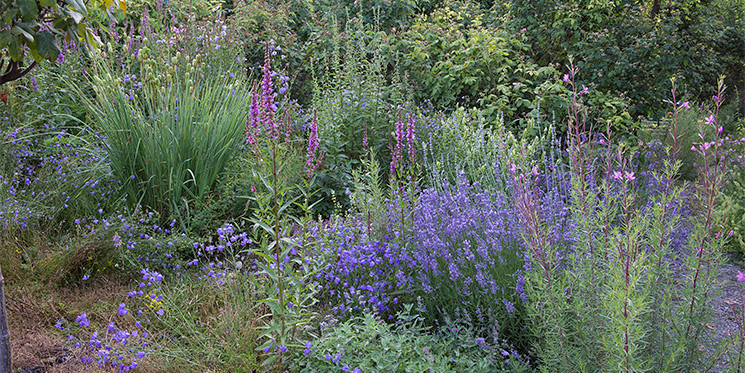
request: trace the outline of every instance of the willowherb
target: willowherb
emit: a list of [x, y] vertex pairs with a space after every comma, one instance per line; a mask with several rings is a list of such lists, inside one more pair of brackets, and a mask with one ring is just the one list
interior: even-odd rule
[[[568, 144], [571, 178], [572, 245], [566, 250], [558, 250], [540, 214], [526, 166], [520, 167], [517, 173], [519, 216], [525, 228], [525, 239], [529, 247], [531, 268], [526, 275], [526, 287], [530, 304], [531, 322], [537, 337], [535, 345], [546, 369], [569, 370], [620, 370], [624, 371], [686, 369], [701, 368], [706, 362], [698, 347], [707, 340], [704, 328], [708, 308], [707, 301], [713, 293], [723, 234], [714, 230], [721, 218], [717, 190], [721, 184], [724, 158], [717, 152], [717, 141], [707, 142], [707, 131], [719, 132], [715, 113], [703, 121], [697, 150], [701, 153], [699, 181], [691, 198], [698, 205], [689, 219], [691, 227], [686, 244], [675, 246], [675, 238], [687, 210], [682, 206], [685, 186], [676, 181], [680, 164], [676, 156], [679, 149], [676, 115], [685, 105], [678, 102], [673, 88], [673, 118], [669, 132], [673, 140], [662, 171], [650, 172], [651, 182], [639, 183], [624, 143], [613, 144], [610, 135], [598, 142], [591, 141], [585, 127], [586, 116], [581, 97], [585, 90], [579, 91], [576, 84], [577, 70], [569, 65], [570, 73], [563, 79], [573, 87]], [[723, 89], [721, 85], [714, 101], [717, 109], [721, 103]], [[673, 281], [676, 275], [684, 278], [682, 287]], [[672, 270], [682, 265], [677, 274]]]

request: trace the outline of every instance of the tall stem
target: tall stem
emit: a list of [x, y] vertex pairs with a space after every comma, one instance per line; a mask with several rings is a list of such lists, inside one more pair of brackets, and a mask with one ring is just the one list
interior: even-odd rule
[[[275, 139], [272, 143], [272, 175], [273, 181], [272, 186], [272, 190], [274, 201], [274, 210], [275, 250], [275, 257], [278, 283], [278, 287], [280, 307], [284, 307], [285, 303], [284, 301], [283, 286], [284, 281], [281, 269], [281, 250], [280, 231], [281, 227], [279, 215], [279, 199], [277, 190], [278, 184], [277, 149], [277, 140]], [[281, 336], [285, 336], [285, 318], [284, 313], [280, 316], [281, 328]]]
[[5, 306], [4, 291], [4, 279], [0, 269], [0, 371], [5, 372], [12, 372], [12, 361], [10, 339], [9, 330], [7, 322], [7, 315]]

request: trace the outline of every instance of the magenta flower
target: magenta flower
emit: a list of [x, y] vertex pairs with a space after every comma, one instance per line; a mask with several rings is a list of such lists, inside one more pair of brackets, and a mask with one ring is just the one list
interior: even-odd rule
[[407, 124], [407, 143], [409, 159], [409, 164], [412, 166], [415, 158], [415, 136], [414, 127], [416, 120], [415, 116], [411, 115], [409, 120]]
[[263, 114], [261, 119], [268, 133], [271, 133], [272, 139], [276, 140], [279, 136], [277, 125], [275, 118], [276, 107], [274, 101], [274, 95], [272, 78], [274, 74], [271, 70], [271, 65], [270, 48], [267, 46], [265, 54], [265, 62], [262, 69], [263, 71], [263, 78], [261, 83], [263, 99], [262, 104]]
[[737, 278], [737, 280], [741, 282], [744, 281], [745, 281], [745, 274], [740, 271], [738, 271]]
[[252, 98], [249, 116], [246, 122], [245, 130], [247, 141], [250, 145], [255, 145], [256, 141], [255, 134], [259, 126], [260, 120], [260, 98], [258, 92], [252, 92]]
[[394, 174], [397, 168], [400, 164], [402, 159], [402, 153], [404, 134], [404, 124], [400, 119], [396, 125], [396, 129], [394, 134], [395, 140], [395, 145], [391, 152], [392, 158], [390, 168], [390, 173]]
[[313, 119], [310, 125], [310, 133], [308, 143], [307, 153], [306, 170], [309, 177], [312, 175], [313, 171], [315, 171], [319, 165], [320, 158], [316, 159], [316, 153], [318, 149], [319, 143], [318, 139], [317, 116], [317, 111], [314, 107], [313, 112]]

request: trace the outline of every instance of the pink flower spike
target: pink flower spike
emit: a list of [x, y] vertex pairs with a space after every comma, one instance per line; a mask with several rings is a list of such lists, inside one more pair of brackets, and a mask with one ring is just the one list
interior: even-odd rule
[[613, 178], [618, 180], [619, 178], [620, 180], [623, 176], [622, 172], [618, 171], [614, 171], [613, 174]]
[[538, 175], [539, 174], [538, 170], [536, 166], [533, 166], [532, 168], [532, 172], [534, 175]]
[[692, 151], [695, 152], [697, 151], [697, 149], [695, 145], [694, 144], [691, 148]]
[[684, 102], [681, 105], [682, 108], [689, 109], [691, 108], [688, 101]]
[[714, 122], [714, 116], [712, 115], [709, 116], [705, 118], [705, 123], [708, 125], [712, 125]]
[[635, 180], [634, 172], [625, 172], [626, 179], [629, 180]]
[[569, 82], [569, 76], [568, 74], [564, 74], [563, 77], [563, 81], [565, 82]]
[[740, 282], [745, 281], [745, 274], [744, 274], [740, 271], [738, 271], [737, 278], [738, 281]]

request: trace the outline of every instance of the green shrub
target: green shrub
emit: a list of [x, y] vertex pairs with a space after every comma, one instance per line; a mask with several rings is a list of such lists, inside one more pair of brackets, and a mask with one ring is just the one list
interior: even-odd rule
[[321, 323], [321, 337], [306, 343], [305, 347], [292, 351], [293, 371], [304, 372], [326, 372], [331, 371], [368, 372], [372, 371], [391, 372], [422, 372], [426, 371], [445, 372], [465, 372], [526, 371], [526, 366], [515, 356], [499, 348], [489, 348], [482, 339], [473, 338], [462, 324], [445, 325], [439, 333], [431, 335], [418, 318], [410, 315], [411, 305], [407, 305], [395, 324], [387, 324], [370, 314], [354, 318], [337, 325]]
[[407, 29], [397, 36], [397, 49], [401, 56], [397, 63], [399, 70], [408, 72], [415, 99], [420, 102], [429, 101], [437, 109], [453, 110], [458, 105], [476, 106], [484, 111], [484, 117], [488, 124], [497, 123], [500, 112], [504, 113], [506, 122], [523, 128], [527, 126], [526, 119], [541, 103], [545, 107], [552, 97], [562, 91], [561, 86], [555, 83], [559, 73], [552, 67], [537, 65], [523, 56], [528, 48], [521, 34], [513, 34], [507, 26], [502, 24], [492, 25], [485, 24], [482, 16], [477, 9], [465, 5], [460, 7], [444, 7], [427, 16], [422, 15]]

